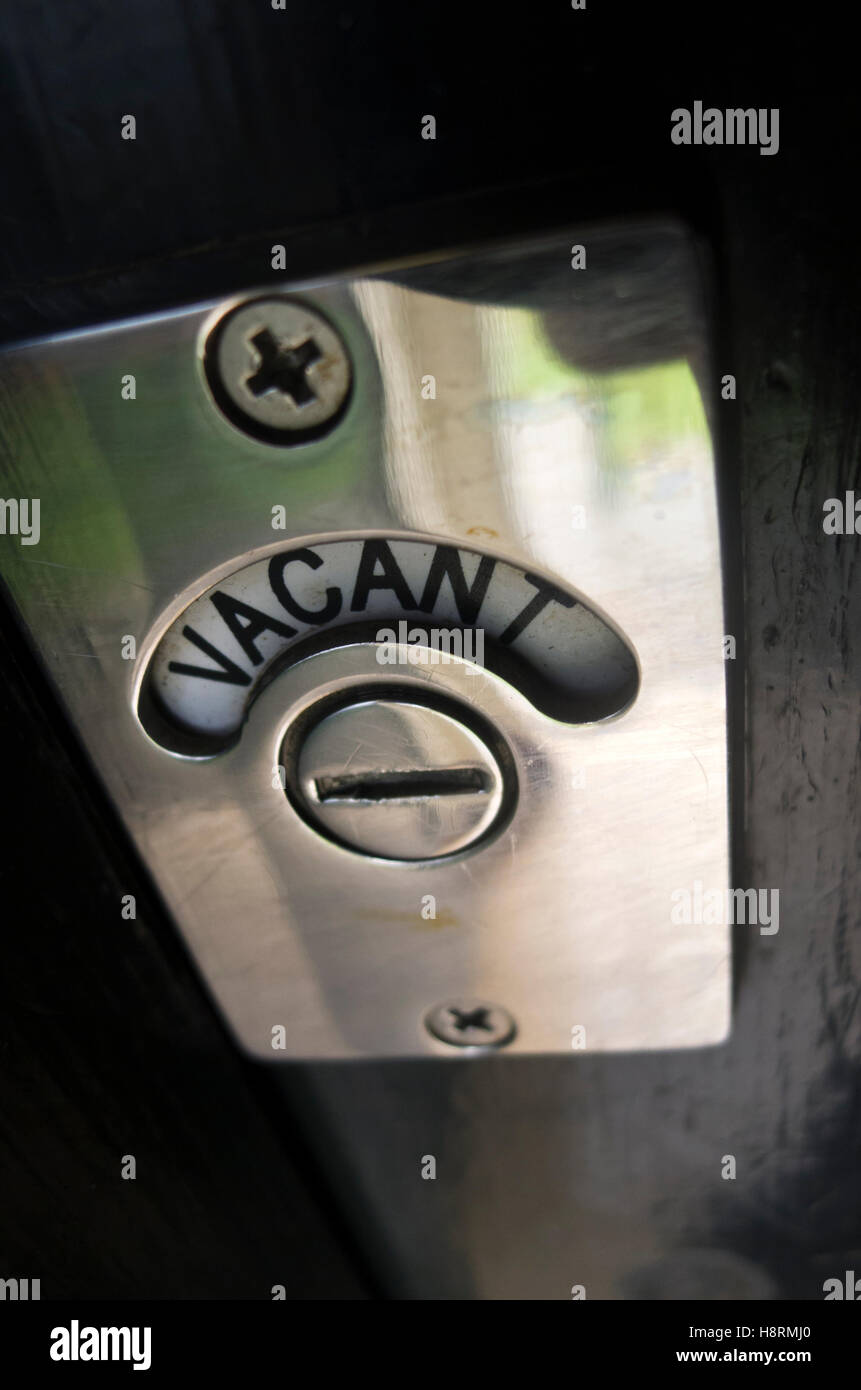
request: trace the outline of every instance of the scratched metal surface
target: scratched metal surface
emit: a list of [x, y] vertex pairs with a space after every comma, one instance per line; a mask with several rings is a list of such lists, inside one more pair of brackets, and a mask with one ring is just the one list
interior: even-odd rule
[[[729, 1028], [729, 929], [722, 918], [672, 916], [674, 893], [727, 890], [728, 855], [723, 627], [713, 450], [694, 370], [705, 362], [703, 295], [695, 244], [677, 224], [601, 227], [419, 270], [421, 290], [380, 278], [304, 288], [341, 330], [355, 359], [353, 403], [330, 435], [287, 453], [247, 437], [223, 418], [203, 385], [199, 354], [213, 307], [13, 349], [1, 361], [4, 495], [41, 497], [41, 542], [10, 549], [5, 577], [14, 599], [113, 798], [239, 1040], [252, 1054], [272, 1060], [273, 1029], [284, 1028], [287, 1058], [445, 1054], [421, 1020], [445, 998], [490, 999], [513, 1012], [518, 1026], [508, 1052], [570, 1052], [575, 1028], [586, 1051], [699, 1046], [721, 1042]], [[184, 608], [215, 582], [292, 543], [326, 552], [325, 537], [379, 530], [470, 544], [573, 586], [623, 631], [642, 669], [638, 697], [606, 718], [579, 723], [544, 716], [513, 682], [462, 663], [405, 670], [400, 679], [457, 697], [493, 723], [512, 750], [519, 790], [511, 822], [473, 854], [421, 864], [373, 860], [326, 840], [298, 815], [272, 775], [286, 730], [318, 697], [391, 679], [368, 642], [311, 655], [276, 677], [252, 704], [239, 743], [210, 757], [182, 756], [148, 738], [135, 715], [140, 683], [159, 641]], [[560, 345], [581, 337], [596, 299], [617, 313], [621, 339], [652, 336], [644, 362], [628, 373], [576, 371]], [[524, 655], [566, 641], [541, 614], [511, 645]], [[588, 609], [574, 605], [570, 662], [608, 661], [579, 630]], [[569, 246], [588, 241], [593, 270], [578, 292]], [[502, 626], [516, 618], [533, 592], [521, 579]], [[136, 377], [136, 399], [123, 400], [115, 364]], [[678, 346], [662, 322], [667, 303], [678, 305]], [[370, 604], [380, 624], [393, 617], [380, 590]], [[423, 399], [418, 386], [433, 367], [437, 399]], [[472, 302], [451, 297], [452, 280], [472, 284]], [[272, 510], [286, 507], [286, 531], [272, 532]], [[120, 655], [126, 634], [137, 639], [135, 662]], [[438, 919], [422, 914], [426, 894], [437, 899]]]

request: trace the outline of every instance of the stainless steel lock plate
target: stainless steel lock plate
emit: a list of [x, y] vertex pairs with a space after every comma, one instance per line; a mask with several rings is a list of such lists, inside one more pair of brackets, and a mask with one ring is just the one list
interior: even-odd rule
[[286, 740], [281, 762], [298, 811], [333, 840], [378, 858], [399, 862], [433, 860], [478, 846], [501, 827], [503, 808], [516, 800], [516, 781], [510, 755], [502, 762], [491, 750], [492, 737], [485, 740], [472, 728], [474, 708], [452, 703], [443, 708], [422, 699], [418, 690], [406, 687], [399, 698], [394, 690], [385, 698], [354, 699], [318, 713], [299, 737]]
[[[684, 229], [666, 221], [598, 227], [315, 285], [267, 284], [236, 300], [24, 345], [2, 357], [2, 575], [73, 721], [238, 1040], [261, 1059], [468, 1054], [491, 1047], [529, 1053], [690, 1047], [722, 1041], [729, 1026], [729, 926], [673, 909], [728, 884], [726, 742], [719, 537], [708, 402], [711, 378], [698, 252]], [[586, 247], [586, 269], [572, 267], [571, 244]]]

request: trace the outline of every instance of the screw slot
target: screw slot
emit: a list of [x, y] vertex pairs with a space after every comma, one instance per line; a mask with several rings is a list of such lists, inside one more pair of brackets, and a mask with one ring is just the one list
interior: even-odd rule
[[425, 693], [398, 685], [389, 688], [376, 686], [367, 693], [349, 691], [308, 710], [286, 733], [279, 758], [286, 771], [285, 793], [297, 812], [317, 831], [339, 845], [376, 858], [409, 864], [440, 859], [485, 845], [508, 823], [516, 799], [517, 781], [511, 754], [498, 732], [457, 701], [426, 697]]
[[277, 390], [290, 397], [296, 405], [304, 405], [318, 398], [307, 379], [307, 369], [324, 355], [311, 337], [295, 347], [286, 348], [266, 327], [250, 337], [249, 342], [259, 355], [260, 363], [255, 372], [245, 380], [245, 386], [256, 397]]
[[204, 371], [210, 391], [219, 408], [235, 427], [263, 442], [280, 445], [305, 443], [324, 436], [343, 418], [352, 391], [352, 367], [345, 344], [335, 328], [321, 312], [300, 301], [273, 295], [243, 302], [222, 315], [208, 336], [204, 348]]
[[472, 1000], [457, 1000], [437, 1005], [425, 1018], [425, 1027], [437, 1040], [456, 1047], [485, 1048], [499, 1048], [510, 1042], [516, 1034], [516, 1026], [512, 1015], [502, 1007], [490, 1003]]
[[490, 776], [479, 767], [467, 767], [436, 770], [395, 771], [319, 778], [313, 783], [319, 801], [342, 800], [358, 801], [417, 800], [436, 796], [457, 795], [465, 792], [488, 793], [493, 788]]

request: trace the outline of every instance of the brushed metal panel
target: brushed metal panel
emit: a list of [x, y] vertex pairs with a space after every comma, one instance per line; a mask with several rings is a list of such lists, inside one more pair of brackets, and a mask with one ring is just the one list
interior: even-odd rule
[[[74, 722], [239, 1041], [258, 1057], [461, 1055], [427, 1034], [421, 1020], [440, 999], [478, 996], [511, 1011], [517, 1026], [510, 1052], [569, 1052], [574, 1031], [588, 1052], [687, 1047], [720, 1042], [729, 1030], [729, 927], [671, 921], [672, 893], [695, 885], [724, 892], [728, 879], [725, 710], [719, 541], [711, 437], [700, 391], [708, 363], [697, 257], [683, 229], [656, 221], [623, 229], [588, 227], [529, 246], [505, 248], [299, 289], [344, 336], [354, 368], [354, 389], [344, 421], [325, 438], [284, 451], [244, 436], [223, 418], [205, 390], [200, 349], [221, 306], [211, 305], [23, 346], [3, 355], [1, 408], [3, 497], [41, 499], [39, 545], [3, 536], [3, 576]], [[137, 698], [145, 665], [174, 618], [213, 583], [291, 543], [336, 538], [346, 532], [460, 542], [559, 577], [617, 624], [636, 652], [642, 680], [636, 701], [616, 718], [572, 727], [539, 713], [518, 688], [486, 669], [467, 677], [463, 663], [398, 669], [398, 678], [457, 694], [499, 725], [517, 758], [521, 797], [510, 826], [493, 842], [453, 862], [394, 864], [363, 859], [315, 834], [293, 811], [272, 773], [288, 718], [327, 692], [387, 679], [367, 642], [316, 653], [282, 673], [253, 703], [240, 743], [214, 758], [188, 758], [157, 746], [137, 720]], [[595, 274], [571, 270], [569, 248], [584, 242]], [[121, 376], [135, 375], [136, 399], [121, 399]], [[136, 661], [122, 659], [124, 637], [136, 637]], [[272, 1051], [272, 1029], [285, 1028], [286, 1050]], [[272, 530], [273, 508], [286, 508], [286, 530]], [[437, 900], [436, 918], [421, 915], [428, 894]]]

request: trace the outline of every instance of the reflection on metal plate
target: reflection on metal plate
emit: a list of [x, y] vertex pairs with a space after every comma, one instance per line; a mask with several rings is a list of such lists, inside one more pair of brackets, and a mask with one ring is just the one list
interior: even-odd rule
[[[238, 1040], [260, 1058], [472, 1054], [486, 1032], [509, 1053], [676, 1048], [718, 1043], [729, 1031], [729, 927], [676, 906], [728, 888], [726, 741], [719, 540], [712, 447], [704, 396], [709, 371], [697, 256], [685, 230], [664, 222], [606, 226], [318, 285], [256, 287], [247, 300], [278, 303], [279, 323], [213, 305], [22, 346], [3, 356], [0, 395], [3, 577], [75, 724]], [[212, 389], [212, 334], [226, 314], [241, 339], [217, 360], [232, 407]], [[571, 243], [587, 245], [588, 271], [571, 269]], [[428, 1027], [447, 1000], [465, 1008]], [[303, 408], [318, 412], [303, 435]]]

